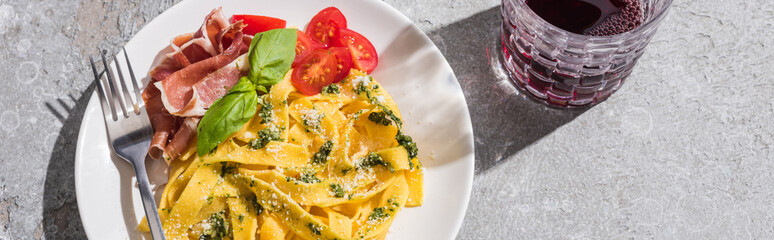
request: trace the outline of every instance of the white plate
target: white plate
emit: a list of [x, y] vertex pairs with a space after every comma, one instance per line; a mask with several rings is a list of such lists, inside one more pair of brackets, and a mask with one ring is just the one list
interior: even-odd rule
[[[391, 227], [387, 239], [453, 239], [461, 225], [467, 206], [471, 189], [474, 169], [474, 150], [472, 126], [463, 93], [449, 65], [431, 41], [403, 15], [385, 3], [376, 0], [358, 1], [339, 0], [335, 1], [305, 1], [231, 0], [225, 1], [187, 0], [172, 7], [150, 22], [127, 43], [126, 48], [130, 55], [135, 72], [143, 76], [148, 70], [157, 53], [164, 48], [175, 35], [195, 30], [212, 9], [222, 5], [225, 16], [241, 13], [264, 15], [282, 18], [288, 21], [288, 26], [302, 27], [320, 10], [328, 6], [337, 6], [347, 16], [349, 28], [356, 30], [371, 40], [379, 55], [379, 65], [372, 75], [383, 85], [396, 101], [404, 117], [406, 132], [415, 139], [420, 151], [419, 157], [425, 166], [425, 201], [423, 206], [402, 211]], [[80, 215], [86, 235], [92, 239], [139, 239], [147, 236], [137, 232], [136, 226], [143, 216], [139, 193], [134, 184], [134, 174], [130, 165], [111, 155], [107, 145], [105, 129], [96, 95], [93, 93], [83, 117], [76, 150], [75, 169], [76, 193]], [[164, 179], [158, 168], [149, 170], [159, 178]]]

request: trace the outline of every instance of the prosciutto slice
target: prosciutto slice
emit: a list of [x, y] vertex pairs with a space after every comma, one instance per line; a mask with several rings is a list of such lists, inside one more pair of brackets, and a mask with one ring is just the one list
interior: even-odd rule
[[189, 65], [216, 55], [220, 53], [223, 49], [220, 45], [218, 37], [223, 29], [228, 29], [231, 25], [222, 13], [221, 8], [217, 8], [207, 15], [201, 27], [196, 32], [179, 35], [171, 40], [170, 47], [173, 51], [165, 55], [161, 62], [154, 67], [149, 74], [154, 80], [158, 81], [163, 80], [176, 71]]
[[176, 117], [168, 113], [164, 107], [161, 99], [159, 90], [155, 86], [151, 84], [144, 91], [142, 95], [145, 105], [154, 133], [148, 153], [150, 157], [154, 159], [167, 158], [163, 156], [164, 148], [173, 134], [184, 118]]
[[[164, 80], [154, 83], [155, 87], [160, 90], [162, 102], [167, 111], [173, 115], [189, 117], [194, 116], [202, 116], [213, 101], [223, 96], [231, 86], [237, 82], [241, 74], [243, 67], [247, 67], [245, 54], [241, 57], [239, 57], [242, 41], [233, 41], [232, 45], [220, 55], [209, 58], [190, 65], [174, 73]], [[241, 32], [237, 35], [241, 40]]]
[[170, 143], [165, 146], [164, 151], [166, 157], [167, 163], [173, 159], [175, 159], [181, 155], [186, 149], [186, 148], [192, 141], [195, 137], [197, 133], [197, 128], [200, 118], [194, 117], [189, 117], [184, 120], [176, 132]]
[[231, 25], [222, 14], [221, 9], [217, 8], [208, 15], [200, 28], [194, 33], [182, 34], [171, 40], [170, 47], [171, 53], [165, 54], [162, 59], [155, 64], [149, 74], [151, 81], [142, 94], [154, 132], [149, 152], [150, 156], [155, 159], [163, 158], [168, 163], [178, 157], [183, 153], [196, 136], [196, 130], [200, 118], [211, 104], [226, 93], [229, 88], [235, 84], [247, 68], [245, 53], [248, 51], [252, 36], [243, 35], [242, 30], [245, 25], [241, 21]]

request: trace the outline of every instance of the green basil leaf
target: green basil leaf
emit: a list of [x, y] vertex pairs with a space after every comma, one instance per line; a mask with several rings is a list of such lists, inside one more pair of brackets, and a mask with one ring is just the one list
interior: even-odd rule
[[197, 153], [201, 156], [211, 151], [232, 134], [237, 131], [254, 116], [257, 111], [258, 97], [257, 89], [266, 93], [270, 87], [282, 80], [284, 76], [289, 70], [294, 59], [297, 34], [295, 29], [275, 29], [258, 34], [253, 38], [248, 55], [248, 59], [250, 63], [250, 70], [248, 76], [242, 77], [238, 83], [232, 87], [226, 95], [214, 102], [204, 115], [198, 126]]
[[257, 110], [258, 97], [255, 86], [244, 76], [237, 84], [232, 87], [226, 95], [215, 101], [207, 111], [200, 122], [198, 127], [197, 152], [199, 156], [206, 154], [212, 150], [231, 135], [237, 131], [254, 116]]
[[261, 85], [257, 85], [256, 87], [256, 91], [257, 90], [264, 93], [268, 93], [268, 92], [267, 88]]
[[239, 81], [235, 85], [230, 88], [227, 94], [230, 93], [236, 92], [240, 92], [255, 91], [256, 89], [254, 85], [245, 77], [241, 77]]
[[251, 81], [257, 85], [263, 86], [267, 89], [271, 86], [281, 81], [290, 68], [295, 56], [295, 52], [297, 33], [295, 29], [274, 29], [256, 35], [253, 39], [248, 55], [248, 59], [251, 65], [248, 77]]

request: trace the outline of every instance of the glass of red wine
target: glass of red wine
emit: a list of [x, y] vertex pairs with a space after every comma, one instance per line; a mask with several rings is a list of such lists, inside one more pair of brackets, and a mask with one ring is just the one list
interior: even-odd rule
[[536, 100], [554, 106], [571, 108], [590, 106], [606, 100], [612, 93], [619, 89], [632, 70], [671, 5], [672, 0], [502, 0], [502, 30], [503, 65], [512, 81], [522, 92]]

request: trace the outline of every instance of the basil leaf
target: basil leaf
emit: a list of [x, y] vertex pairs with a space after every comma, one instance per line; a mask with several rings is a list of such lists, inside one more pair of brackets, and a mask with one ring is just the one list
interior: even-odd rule
[[297, 34], [295, 29], [274, 29], [256, 35], [252, 40], [248, 55], [250, 66], [249, 74], [232, 87], [226, 95], [214, 102], [206, 112], [198, 126], [197, 153], [201, 156], [211, 151], [232, 134], [237, 131], [254, 116], [257, 110], [258, 96], [257, 90], [267, 92], [270, 87], [282, 80], [289, 70], [294, 59]]
[[197, 129], [198, 134], [197, 145], [197, 152], [199, 156], [206, 154], [211, 151], [222, 142], [235, 132], [241, 129], [243, 125], [253, 117], [257, 110], [258, 97], [255, 86], [246, 78], [242, 77], [238, 83], [231, 88], [227, 94], [214, 102], [204, 115]]
[[256, 35], [252, 40], [248, 56], [251, 67], [247, 77], [257, 85], [262, 86], [266, 89], [282, 80], [284, 76], [289, 70], [293, 61], [295, 56], [295, 52], [297, 33], [295, 29], [274, 29]]

